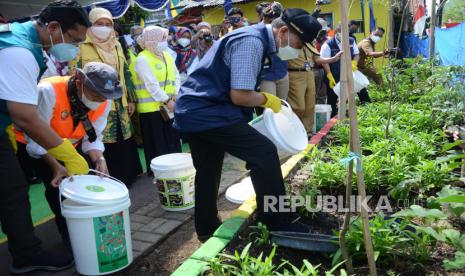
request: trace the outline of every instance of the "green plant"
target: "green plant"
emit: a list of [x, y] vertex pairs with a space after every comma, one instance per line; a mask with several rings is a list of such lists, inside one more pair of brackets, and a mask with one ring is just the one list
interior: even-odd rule
[[[409, 222], [405, 220], [396, 220], [396, 218], [386, 218], [384, 214], [380, 213], [369, 221], [370, 229], [375, 257], [378, 263], [385, 264], [404, 258], [408, 258], [413, 251], [414, 257], [423, 256], [429, 256], [431, 244], [429, 240], [416, 240], [412, 235]], [[365, 259], [365, 253], [362, 219], [358, 218], [351, 222], [346, 236], [347, 246], [350, 256], [354, 259]], [[341, 251], [339, 250], [333, 255], [333, 265], [341, 260]], [[419, 258], [417, 262], [425, 262], [428, 258], [425, 259]], [[339, 236], [339, 232], [336, 232], [335, 236]], [[414, 250], [411, 249], [413, 244]]]
[[257, 226], [250, 226], [250, 228], [252, 228], [256, 230], [257, 231], [254, 231], [249, 234], [249, 238], [250, 240], [254, 239], [254, 243], [258, 244], [259, 245], [265, 245], [270, 244], [270, 233], [266, 225], [260, 222], [258, 222]]
[[[211, 260], [207, 269], [207, 275], [227, 276], [231, 275], [244, 276], [274, 276], [289, 276], [293, 275], [302, 276], [314, 276], [321, 275], [320, 265], [313, 266], [311, 263], [304, 259], [302, 267], [300, 269], [286, 260], [282, 259], [280, 260], [279, 264], [273, 264], [273, 260], [276, 256], [277, 247], [274, 244], [273, 248], [268, 256], [264, 257], [262, 251], [257, 258], [250, 255], [250, 249], [253, 243], [248, 243], [239, 255], [239, 251], [235, 251], [234, 255], [222, 254]], [[325, 272], [325, 276], [333, 276], [335, 271], [343, 264], [343, 261]], [[341, 276], [346, 276], [347, 274], [344, 269], [340, 269], [339, 274]]]

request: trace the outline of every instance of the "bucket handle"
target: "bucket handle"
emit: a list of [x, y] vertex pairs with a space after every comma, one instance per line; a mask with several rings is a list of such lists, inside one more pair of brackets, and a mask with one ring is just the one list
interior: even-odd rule
[[[100, 175], [111, 179], [121, 184], [125, 187], [127, 186], [120, 180], [112, 176], [106, 174], [94, 169], [89, 169], [89, 172], [93, 172]], [[59, 195], [59, 201], [61, 214], [63, 214], [63, 204], [61, 198], [62, 200], [62, 193], [61, 189], [57, 188], [59, 189], [58, 197]], [[74, 176], [69, 176], [70, 180], [72, 180], [72, 177]]]
[[282, 99], [280, 99], [284, 104], [284, 105], [290, 109], [292, 111], [293, 111], [292, 108], [288, 102]]

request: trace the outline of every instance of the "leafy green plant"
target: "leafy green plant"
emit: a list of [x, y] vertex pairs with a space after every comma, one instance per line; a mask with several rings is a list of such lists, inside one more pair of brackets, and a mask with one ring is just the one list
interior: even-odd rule
[[[273, 260], [276, 256], [277, 246], [274, 245], [272, 250], [268, 256], [264, 257], [262, 251], [257, 258], [250, 255], [250, 249], [253, 243], [248, 243], [239, 255], [239, 251], [235, 251], [234, 255], [222, 254], [211, 260], [207, 269], [207, 275], [227, 276], [231, 275], [244, 276], [261, 276], [265, 275], [272, 276], [289, 276], [293, 275], [300, 276], [314, 276], [321, 275], [320, 265], [313, 266], [308, 260], [303, 259], [303, 264], [300, 269], [286, 260], [282, 259], [280, 260], [279, 264], [274, 264]], [[333, 276], [335, 271], [343, 264], [343, 261], [324, 273], [325, 276]], [[338, 275], [343, 276], [348, 275], [344, 269], [340, 269]]]
[[[384, 214], [380, 213], [369, 221], [370, 229], [375, 257], [378, 263], [385, 264], [404, 258], [413, 257], [418, 262], [426, 262], [429, 258], [431, 251], [431, 239], [417, 239], [412, 232], [410, 224], [407, 220], [398, 220], [395, 218], [386, 218]], [[346, 237], [348, 250], [351, 257], [356, 260], [365, 258], [365, 254], [363, 230], [363, 224], [362, 219], [358, 218], [351, 222]], [[333, 255], [333, 265], [341, 260], [341, 251], [339, 250]], [[339, 231], [334, 234], [339, 237]]]
[[251, 232], [249, 235], [249, 239], [252, 240], [253, 238], [254, 243], [255, 243], [261, 246], [261, 245], [265, 245], [270, 244], [270, 233], [266, 225], [260, 222], [257, 224], [258, 225], [253, 227], [251, 226], [249, 227], [255, 229], [255, 231]]

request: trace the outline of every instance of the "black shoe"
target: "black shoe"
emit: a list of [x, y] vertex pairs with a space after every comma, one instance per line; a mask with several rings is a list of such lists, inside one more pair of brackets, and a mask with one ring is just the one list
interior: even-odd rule
[[29, 184], [38, 184], [42, 182], [43, 181], [39, 178], [34, 176], [35, 177], [32, 177], [27, 180]]
[[50, 252], [43, 250], [38, 254], [29, 258], [21, 259], [14, 259], [9, 271], [13, 274], [21, 274], [40, 270], [45, 271], [49, 271], [53, 272], [65, 270], [73, 266], [74, 264], [74, 259], [71, 254], [66, 254], [55, 252]]
[[213, 236], [214, 233], [217, 229], [219, 227], [222, 225], [222, 221], [217, 217], [215, 221], [212, 224], [211, 222], [211, 227], [208, 228], [208, 230], [204, 227], [199, 231], [200, 230], [196, 229], [198, 240], [202, 242], [202, 243], [206, 242], [209, 238]]
[[202, 243], [204, 243], [214, 235], [211, 234], [209, 235], [198, 235], [198, 240]]
[[[264, 223], [269, 231], [295, 232], [302, 233], [310, 233], [311, 231], [310, 227], [300, 222], [300, 216], [294, 213], [290, 213], [286, 215], [282, 214], [275, 216], [273, 220], [269, 217], [265, 217], [262, 219]], [[261, 221], [260, 219], [257, 221]]]

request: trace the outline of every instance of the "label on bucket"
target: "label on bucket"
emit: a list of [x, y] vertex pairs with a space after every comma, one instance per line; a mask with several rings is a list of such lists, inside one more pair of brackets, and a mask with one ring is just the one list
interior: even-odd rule
[[316, 132], [317, 132], [322, 129], [327, 122], [327, 113], [316, 113], [315, 120]]
[[194, 205], [194, 175], [171, 179], [165, 178], [160, 178], [156, 180], [156, 184], [158, 187], [159, 192], [160, 202], [164, 207], [173, 209], [182, 208], [188, 207]]
[[99, 271], [100, 273], [112, 271], [123, 267], [127, 265], [128, 261], [124, 223], [123, 211], [112, 215], [94, 218], [93, 219], [94, 228], [97, 252]]

